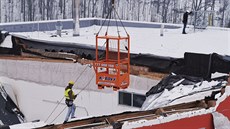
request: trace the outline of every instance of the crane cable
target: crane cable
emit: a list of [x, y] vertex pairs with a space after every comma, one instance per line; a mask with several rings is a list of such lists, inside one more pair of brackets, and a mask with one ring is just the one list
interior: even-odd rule
[[121, 19], [118, 14], [118, 13], [114, 8], [115, 13], [116, 13], [119, 20], [127, 35], [129, 35], [126, 29], [125, 29], [124, 25], [121, 20]]
[[[79, 93], [76, 95], [78, 95], [84, 90], [88, 87], [93, 78], [94, 78], [95, 74], [94, 74], [90, 80], [88, 82], [83, 89], [81, 89]], [[53, 119], [50, 123], [54, 122], [63, 112], [67, 107], [66, 105], [63, 110]]]
[[[64, 98], [64, 95], [62, 98], [57, 104], [50, 114], [45, 121], [46, 123], [47, 121], [57, 108], [60, 104]], [[75, 83], [82, 75], [85, 71], [88, 66], [87, 65], [84, 69], [76, 79], [74, 82]]]
[[112, 11], [112, 7], [109, 11], [109, 12], [106, 17], [101, 26], [97, 34], [98, 36], [100, 32], [106, 21], [110, 15]]
[[124, 29], [126, 34], [129, 35], [127, 32], [127, 30], [125, 28], [123, 23], [122, 22], [120, 17], [119, 16], [117, 11], [116, 10], [114, 4], [115, 6], [114, 1], [114, 0], [112, 2], [112, 6], [109, 11], [107, 15], [100, 28], [97, 34], [98, 36], [107, 19], [109, 18], [109, 19], [106, 32], [105, 35], [109, 34], [108, 33], [108, 28], [110, 24], [111, 16], [113, 9], [114, 11], [114, 15], [116, 22], [117, 29], [118, 35], [119, 36], [120, 36], [119, 32], [118, 27], [116, 16], [117, 14], [117, 17], [119, 20], [121, 24]]

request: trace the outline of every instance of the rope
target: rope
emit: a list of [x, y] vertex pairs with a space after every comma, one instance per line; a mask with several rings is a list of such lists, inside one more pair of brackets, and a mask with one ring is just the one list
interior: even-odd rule
[[[118, 25], [116, 15], [114, 10], [114, 13], [116, 24], [118, 36], [120, 37], [120, 35]], [[115, 11], [115, 8], [114, 9]]]
[[81, 91], [77, 94], [79, 94], [88, 87], [90, 83], [95, 75], [94, 73], [92, 77], [90, 80], [82, 90], [81, 88]]
[[100, 32], [106, 21], [110, 15], [110, 14], [112, 10], [113, 9], [110, 9], [108, 14], [107, 14], [106, 18], [103, 22], [97, 34], [98, 36]]
[[[62, 98], [55, 107], [51, 113], [45, 121], [46, 123], [47, 121], [57, 108], [60, 104], [64, 98], [64, 95]], [[74, 83], [80, 78], [83, 73], [84, 71], [85, 73], [85, 71], [87, 67], [87, 65], [85, 68], [81, 73], [76, 79], [74, 82]]]
[[105, 35], [109, 34], [108, 33], [108, 30], [110, 23], [112, 10], [114, 8], [111, 8], [111, 12], [109, 14], [110, 18], [109, 16], [109, 19], [106, 31]]
[[[83, 89], [81, 89], [79, 93], [76, 95], [78, 95], [84, 90], [85, 90], [86, 87], [87, 88], [92, 80], [94, 78], [95, 74], [93, 74], [92, 78], [91, 78]], [[66, 108], [68, 106], [64, 106], [66, 107], [57, 115], [59, 116], [57, 116], [53, 119], [54, 120], [49, 123], [53, 123], [63, 112]]]
[[45, 121], [46, 124], [47, 121], [57, 108], [60, 104], [64, 98], [63, 96], [62, 98], [55, 107], [51, 113]]
[[63, 112], [67, 107], [66, 105], [60, 113], [59, 113], [57, 117], [54, 117], [56, 118], [52, 121], [50, 123], [54, 122]]
[[120, 21], [122, 25], [122, 26], [124, 29], [127, 35], [128, 35], [128, 34], [124, 26], [124, 25], [121, 20], [119, 16], [117, 11], [114, 9], [116, 14], [117, 14], [118, 18]]
[[108, 33], [108, 28], [110, 23], [112, 10], [114, 9], [114, 12], [116, 23], [117, 28], [118, 36], [120, 36], [118, 28], [117, 20], [116, 19], [116, 14], [117, 16], [117, 17], [121, 23], [121, 24], [124, 29], [126, 34], [128, 35], [128, 33], [124, 26], [124, 25], [121, 20], [121, 19], [118, 14], [118, 13], [113, 5], [109, 11], [108, 16], [107, 14], [106, 18], [102, 24], [97, 34], [98, 36], [102, 28], [105, 23], [105, 22], [108, 18], [109, 16], [109, 19], [107, 27], [106, 34]]

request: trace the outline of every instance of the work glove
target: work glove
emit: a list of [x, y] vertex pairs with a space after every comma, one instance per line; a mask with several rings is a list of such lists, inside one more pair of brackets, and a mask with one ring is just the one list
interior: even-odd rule
[[76, 98], [78, 94], [76, 94], [75, 96], [74, 94], [74, 100]]

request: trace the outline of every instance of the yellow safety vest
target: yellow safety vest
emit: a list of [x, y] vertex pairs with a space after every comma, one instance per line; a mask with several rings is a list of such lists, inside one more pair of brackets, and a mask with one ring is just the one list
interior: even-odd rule
[[[65, 89], [65, 94], [64, 92], [66, 99], [70, 99], [70, 98], [69, 94], [68, 94], [70, 90], [73, 90], [69, 88], [66, 90]], [[72, 98], [74, 98], [74, 94], [75, 95], [73, 91], [72, 92]]]

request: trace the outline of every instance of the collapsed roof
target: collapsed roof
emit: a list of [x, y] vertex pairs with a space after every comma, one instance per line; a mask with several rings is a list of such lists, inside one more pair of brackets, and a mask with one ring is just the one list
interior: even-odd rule
[[0, 83], [0, 129], [2, 124], [5, 125], [9, 125], [18, 124], [24, 121], [24, 116], [20, 111], [16, 104], [15, 104], [7, 93], [3, 86]]

